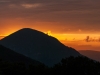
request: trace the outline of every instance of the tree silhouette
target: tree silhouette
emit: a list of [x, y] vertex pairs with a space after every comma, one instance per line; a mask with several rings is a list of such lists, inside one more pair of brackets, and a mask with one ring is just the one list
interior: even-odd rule
[[57, 74], [70, 75], [76, 75], [74, 74], [79, 75], [99, 75], [100, 73], [100, 63], [90, 59], [86, 57], [82, 57], [84, 56], [80, 57], [71, 57], [64, 59], [62, 59], [61, 63], [54, 66], [53, 71], [52, 75], [53, 74]]
[[44, 65], [39, 65], [35, 66], [31, 64], [28, 66], [27, 67], [24, 63], [18, 62], [20, 63], [15, 63], [4, 61], [0, 61], [0, 71], [1, 75], [9, 75], [7, 74], [12, 75], [100, 75], [100, 62], [98, 62], [83, 56], [76, 57], [70, 56], [72, 57], [62, 59], [60, 63], [56, 64], [52, 67], [48, 67]]

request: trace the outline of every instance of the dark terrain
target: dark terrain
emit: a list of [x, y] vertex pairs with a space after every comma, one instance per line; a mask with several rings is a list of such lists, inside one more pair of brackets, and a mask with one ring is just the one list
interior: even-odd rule
[[11, 50], [1, 45], [0, 46], [0, 59], [4, 61], [15, 63], [16, 62], [25, 63], [27, 65], [31, 64], [36, 65], [42, 64], [41, 63], [37, 61], [23, 55], [13, 51], [14, 50]]
[[74, 49], [69, 47], [68, 47], [64, 45], [55, 38], [46, 34], [45, 34], [42, 32], [28, 28], [24, 28], [24, 29], [19, 30], [10, 35], [6, 37], [0, 41], [1, 45], [2, 45], [16, 52], [26, 56], [32, 59], [34, 59], [43, 63], [48, 66], [52, 66], [57, 63], [60, 62], [61, 59], [64, 58], [72, 56], [76, 56], [75, 57], [80, 55], [81, 54]]
[[[87, 57], [84, 57], [87, 56], [85, 52], [84, 51], [78, 52], [74, 49], [70, 47], [68, 47], [59, 42], [56, 38], [53, 37], [36, 30], [30, 29], [28, 28], [24, 28], [6, 37], [0, 41], [0, 74], [3, 75], [100, 75], [100, 62], [95, 61]], [[99, 60], [99, 53], [93, 51], [92, 53], [88, 51], [87, 53], [90, 53], [90, 56], [94, 56], [92, 58], [95, 56], [97, 56]], [[84, 56], [82, 55], [86, 55]]]

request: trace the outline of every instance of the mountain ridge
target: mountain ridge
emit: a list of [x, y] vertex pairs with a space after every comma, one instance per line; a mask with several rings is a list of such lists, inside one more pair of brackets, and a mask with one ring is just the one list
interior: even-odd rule
[[25, 29], [21, 29], [4, 38], [2, 39], [0, 43], [6, 47], [7, 47], [15, 51], [16, 52], [20, 53], [26, 56], [41, 62], [47, 65], [53, 65], [57, 63], [58, 61], [59, 63], [61, 59], [66, 57], [73, 56], [78, 56], [81, 54], [74, 49], [69, 47], [68, 47], [63, 44], [57, 39], [44, 33], [43, 32], [28, 28], [23, 28]]
[[0, 46], [0, 59], [4, 61], [15, 63], [23, 63], [27, 65], [34, 64], [32, 65], [36, 65], [43, 64], [39, 62], [30, 58], [16, 52], [15, 52], [12, 50], [1, 45]]

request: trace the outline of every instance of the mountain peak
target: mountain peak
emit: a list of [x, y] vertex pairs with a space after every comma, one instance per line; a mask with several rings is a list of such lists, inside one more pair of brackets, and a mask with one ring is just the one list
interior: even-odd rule
[[30, 28], [23, 28], [17, 31], [39, 31], [31, 28]]
[[76, 56], [80, 55], [76, 50], [68, 47], [62, 44], [60, 41], [53, 37], [45, 34], [44, 33], [33, 29], [28, 28], [24, 28], [20, 30], [19, 30], [16, 32], [12, 34], [1, 40], [1, 44], [5, 46], [6, 47], [10, 48], [11, 50], [15, 50], [14, 51], [24, 55], [31, 58], [41, 62], [45, 64], [46, 65], [50, 66], [55, 64], [59, 62], [60, 62], [61, 59], [67, 57], [72, 56]]
[[36, 33], [34, 32], [39, 33], [43, 33], [43, 32], [30, 28], [23, 28], [15, 32], [16, 33], [21, 32], [26, 33], [31, 33], [29, 32], [34, 33], [32, 32]]

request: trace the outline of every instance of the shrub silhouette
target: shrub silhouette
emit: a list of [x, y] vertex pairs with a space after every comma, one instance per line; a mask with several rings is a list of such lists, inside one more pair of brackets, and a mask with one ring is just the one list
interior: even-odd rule
[[84, 56], [80, 57], [71, 57], [64, 59], [61, 60], [61, 63], [55, 65], [53, 69], [53, 72], [56, 72], [53, 74], [60, 74], [67, 75], [65, 74], [70, 75], [76, 75], [74, 74], [79, 75], [99, 75], [100, 73], [100, 63], [90, 59], [86, 57], [82, 57]]
[[48, 67], [44, 65], [41, 65], [35, 66], [31, 64], [28, 66], [27, 67], [24, 63], [18, 62], [20, 63], [14, 63], [8, 62], [1, 60], [0, 63], [0, 73], [3, 75], [9, 75], [7, 74], [12, 75], [100, 75], [100, 62], [95, 61], [86, 57], [81, 56], [77, 57], [74, 57], [70, 56], [72, 57], [66, 58], [61, 60], [61, 62], [52, 67]]

